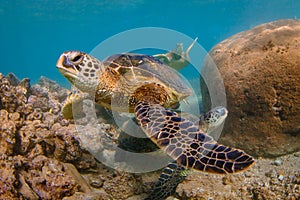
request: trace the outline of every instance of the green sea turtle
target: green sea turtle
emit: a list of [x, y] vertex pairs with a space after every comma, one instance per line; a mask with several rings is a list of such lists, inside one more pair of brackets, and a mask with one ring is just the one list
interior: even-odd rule
[[189, 53], [192, 48], [196, 42], [198, 38], [195, 38], [195, 39], [189, 47], [188, 47], [186, 51], [183, 50], [183, 43], [178, 43], [175, 48], [175, 49], [165, 54], [158, 54], [152, 56], [156, 58], [157, 58], [165, 64], [171, 67], [176, 70], [179, 70], [185, 67], [189, 64], [190, 60], [190, 58]]
[[93, 97], [96, 103], [109, 109], [122, 112], [133, 112], [139, 125], [140, 125], [146, 134], [155, 144], [177, 162], [178, 166], [188, 169], [193, 169], [206, 172], [221, 174], [233, 173], [245, 170], [251, 166], [255, 161], [252, 157], [241, 150], [229, 147], [219, 144], [210, 136], [206, 134], [198, 125], [191, 121], [168, 109], [191, 94], [191, 90], [182, 80], [176, 71], [161, 62], [157, 59], [151, 56], [138, 54], [120, 54], [114, 55], [101, 62], [95, 58], [85, 53], [77, 51], [70, 51], [62, 54], [57, 62], [57, 68], [69, 81], [81, 91], [86, 93]]
[[[172, 50], [164, 54], [156, 54], [152, 56], [158, 59], [165, 64], [169, 66], [178, 71], [183, 68], [189, 65], [190, 59], [189, 53], [198, 39], [199, 38], [195, 38], [191, 45], [190, 45], [185, 52], [183, 49], [183, 43], [177, 43], [175, 49]], [[81, 113], [80, 111], [75, 111], [73, 112], [73, 108], [72, 104], [76, 104], [78, 103], [77, 109], [80, 109], [82, 100], [88, 97], [88, 94], [79, 90], [75, 88], [72, 88], [72, 92], [69, 94], [62, 111], [64, 118], [69, 119], [73, 119], [73, 113]], [[179, 103], [174, 105], [174, 107], [178, 107]]]

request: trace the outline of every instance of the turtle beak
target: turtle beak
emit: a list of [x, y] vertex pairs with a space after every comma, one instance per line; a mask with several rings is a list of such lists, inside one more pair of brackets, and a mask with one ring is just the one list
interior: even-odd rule
[[71, 52], [64, 52], [59, 58], [56, 64], [57, 69], [66, 77], [76, 78], [76, 74], [80, 71], [78, 71], [76, 66], [69, 60], [70, 56], [69, 56]]
[[226, 117], [227, 117], [228, 113], [228, 110], [225, 108], [223, 108], [221, 112], [222, 115]]

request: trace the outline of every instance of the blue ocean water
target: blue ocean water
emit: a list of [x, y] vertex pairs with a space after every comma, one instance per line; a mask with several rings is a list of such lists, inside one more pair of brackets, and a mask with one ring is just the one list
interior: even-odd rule
[[0, 5], [0, 42], [1, 46], [0, 51], [1, 58], [0, 67], [0, 72], [6, 74], [13, 71], [19, 78], [29, 77], [34, 84], [41, 75], [46, 76], [67, 87], [67, 82], [59, 73], [55, 67], [56, 62], [59, 56], [63, 51], [75, 49], [89, 52], [102, 41], [114, 35], [127, 30], [143, 27], [159, 27], [171, 29], [185, 34], [192, 38], [199, 37], [198, 41], [207, 51], [217, 43], [238, 32], [249, 29], [260, 24], [280, 19], [300, 17], [300, 1], [296, 0], [220, 0], [169, 1], [143, 0], [105, 0], [101, 1], [91, 0], [84, 0], [80, 1], [70, 0], [61, 1], [53, 0], [1, 0]]

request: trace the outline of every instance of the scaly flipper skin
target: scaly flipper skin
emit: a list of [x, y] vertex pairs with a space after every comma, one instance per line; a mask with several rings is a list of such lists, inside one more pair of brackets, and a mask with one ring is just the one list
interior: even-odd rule
[[175, 113], [157, 104], [153, 104], [146, 101], [140, 101], [135, 108], [135, 112], [137, 120], [144, 130], [148, 137], [169, 155], [179, 164], [188, 169], [192, 168], [196, 170], [212, 173], [222, 174], [233, 173], [245, 170], [251, 166], [254, 162], [254, 159], [249, 155], [240, 150], [229, 147], [219, 144], [211, 137], [202, 132], [199, 128], [191, 122], [183, 118], [181, 118]]
[[[188, 170], [181, 166], [175, 162], [171, 162], [167, 167], [163, 169], [162, 173], [159, 178], [155, 185], [153, 190], [145, 200], [159, 200], [164, 199], [169, 196], [175, 193], [177, 187], [185, 178], [189, 174], [190, 170]], [[228, 112], [226, 108], [221, 106], [217, 106], [203, 115], [200, 115], [199, 127], [206, 132], [208, 132], [222, 124], [227, 116]], [[199, 125], [196, 122], [195, 125]]]
[[178, 184], [182, 182], [188, 174], [188, 171], [183, 167], [179, 165], [175, 162], [168, 164], [168, 166], [167, 167], [163, 169], [162, 173], [159, 178], [159, 179], [156, 183], [153, 190], [150, 194], [145, 200], [161, 200], [166, 198], [174, 193]]

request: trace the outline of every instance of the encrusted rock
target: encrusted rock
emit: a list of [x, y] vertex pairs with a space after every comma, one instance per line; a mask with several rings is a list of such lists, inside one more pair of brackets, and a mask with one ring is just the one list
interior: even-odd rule
[[1, 152], [0, 161], [0, 199], [15, 199], [18, 197], [18, 193], [15, 187], [15, 185], [18, 185], [18, 181], [15, 176], [16, 169], [15, 168], [12, 157], [7, 157], [4, 153], [4, 156]]
[[[0, 199], [62, 199], [63, 197], [70, 196], [79, 191], [79, 187], [77, 181], [59, 161], [53, 158], [53, 154], [55, 150], [55, 131], [51, 129], [54, 124], [61, 126], [70, 124], [59, 116], [60, 104], [57, 100], [51, 98], [43, 88], [38, 88], [33, 87], [32, 94], [27, 91], [31, 91], [29, 79], [24, 79], [20, 82], [11, 74], [7, 78], [0, 74], [0, 123], [1, 121], [0, 131]], [[76, 158], [84, 163], [87, 159], [81, 152], [81, 149], [71, 145], [71, 147], [66, 148], [68, 153], [70, 148], [75, 147], [72, 152], [75, 156], [80, 154], [83, 158]], [[87, 166], [89, 162], [84, 165]]]
[[12, 155], [14, 150], [14, 148], [16, 141], [16, 131], [17, 129], [15, 123], [11, 120], [9, 118], [9, 113], [5, 110], [0, 110], [0, 119], [1, 123], [0, 130], [0, 155], [4, 154], [8, 155]]
[[86, 199], [91, 200], [113, 200], [113, 198], [102, 190], [98, 191], [90, 192], [85, 193], [79, 192], [77, 192], [72, 196], [68, 197], [64, 197], [63, 200], [88, 200]]
[[27, 98], [29, 96], [31, 91], [30, 90], [31, 85], [30, 84], [30, 79], [29, 78], [25, 78], [21, 80], [18, 85], [26, 89], [27, 93]]
[[56, 100], [61, 103], [62, 102], [64, 101], [69, 93], [70, 92], [66, 89], [62, 87], [54, 81], [51, 80], [43, 76], [39, 79], [38, 85], [43, 88], [46, 88], [51, 96], [51, 98]]
[[26, 199], [39, 199], [39, 197], [31, 188], [26, 181], [23, 175], [21, 174], [17, 175], [19, 176], [20, 184], [19, 193]]
[[85, 150], [81, 147], [79, 139], [75, 136], [77, 136], [77, 131], [75, 126], [73, 125], [69, 125], [69, 127], [60, 127], [59, 129], [55, 130], [56, 137], [55, 138], [55, 146], [54, 157], [64, 162], [69, 162], [73, 163], [76, 167], [76, 168], [81, 170], [86, 169], [93, 168], [96, 166], [96, 162], [94, 158]]
[[[257, 156], [272, 157], [294, 152], [300, 150], [300, 73], [300, 55], [299, 51], [300, 43], [300, 20], [280, 20], [255, 27], [252, 29], [235, 35], [216, 45], [209, 53], [218, 67], [220, 73], [224, 83], [227, 97], [227, 106], [229, 113], [223, 132], [219, 141], [229, 146], [234, 146], [242, 149], [252, 155]], [[204, 106], [208, 111], [210, 107], [210, 101], [207, 88], [202, 86], [204, 101]], [[206, 61], [204, 68], [209, 67], [210, 63]], [[222, 91], [216, 88], [216, 92]]]
[[[126, 173], [124, 173], [119, 176], [114, 177], [111, 179], [104, 182], [103, 189], [115, 199], [126, 199], [132, 195], [141, 193], [142, 189], [141, 179], [138, 177], [134, 175]], [[117, 193], [114, 191], [118, 191]]]
[[11, 85], [16, 86], [18, 85], [20, 81], [17, 76], [13, 73], [8, 73], [6, 76], [7, 80], [9, 81]]
[[26, 114], [30, 112], [26, 104], [27, 100], [26, 94], [27, 96], [27, 89], [21, 86], [15, 86], [11, 85], [8, 79], [3, 77], [0, 81], [0, 97], [1, 101], [0, 102], [0, 109], [6, 109], [9, 113], [15, 112], [19, 112], [22, 114]]
[[42, 156], [38, 156], [32, 160], [29, 164], [28, 172], [23, 172], [24, 176], [28, 182], [32, 187], [33, 191], [42, 199], [60, 199], [65, 196], [70, 196], [79, 190], [79, 187], [74, 179], [66, 173], [63, 165], [59, 161]]
[[47, 97], [39, 97], [32, 95], [31, 95], [28, 100], [28, 103], [32, 105], [35, 108], [39, 108], [40, 111], [45, 112], [50, 111], [51, 107], [50, 108], [49, 98]]

